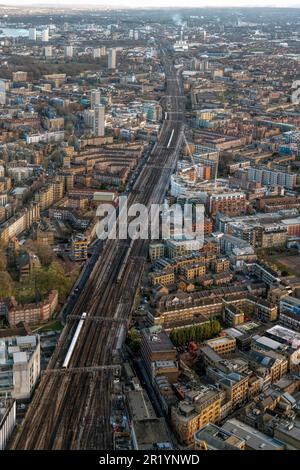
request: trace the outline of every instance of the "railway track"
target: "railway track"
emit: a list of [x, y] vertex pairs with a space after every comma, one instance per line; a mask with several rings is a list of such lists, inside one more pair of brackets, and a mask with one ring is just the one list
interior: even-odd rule
[[[113, 444], [112, 428], [110, 423], [113, 382], [116, 372], [114, 365], [118, 357], [114, 354], [120, 333], [122, 322], [126, 323], [129, 319], [146, 258], [148, 244], [147, 240], [107, 240], [104, 247], [63, 331], [57, 347], [50, 361], [47, 371], [42, 377], [26, 416], [22, 427], [16, 435], [11, 448], [16, 449], [111, 449]], [[168, 105], [170, 112], [162, 127], [158, 141], [134, 185], [134, 190], [129, 197], [128, 205], [138, 202], [149, 206], [153, 203], [162, 203], [168, 186], [170, 176], [175, 166], [182, 137], [184, 102], [178, 76], [168, 58], [164, 54], [164, 62], [167, 78]], [[87, 316], [82, 328], [67, 369], [61, 369], [63, 361], [82, 312], [87, 312]]]

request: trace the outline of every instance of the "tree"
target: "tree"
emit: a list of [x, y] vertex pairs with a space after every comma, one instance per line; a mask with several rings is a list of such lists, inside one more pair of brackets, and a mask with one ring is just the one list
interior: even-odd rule
[[34, 246], [34, 251], [40, 260], [42, 266], [48, 267], [53, 261], [54, 259], [54, 254], [50, 246], [48, 245], [44, 245], [39, 243], [35, 243]]
[[0, 300], [2, 300], [13, 295], [14, 295], [14, 285], [12, 280], [10, 276], [7, 272], [3, 271], [0, 271]]
[[141, 345], [141, 340], [135, 328], [131, 328], [128, 333], [127, 342], [127, 343], [129, 347], [134, 353], [138, 353], [140, 351]]
[[213, 337], [219, 333], [221, 329], [221, 326], [218, 320], [209, 320], [211, 321], [199, 325], [195, 325], [191, 327], [176, 329], [171, 331], [170, 336], [171, 340], [175, 346], [180, 346], [187, 345], [191, 341], [201, 342], [205, 340], [209, 339]]

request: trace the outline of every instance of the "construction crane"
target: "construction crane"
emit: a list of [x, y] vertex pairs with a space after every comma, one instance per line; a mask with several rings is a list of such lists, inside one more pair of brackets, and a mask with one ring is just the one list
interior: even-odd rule
[[183, 136], [185, 144], [188, 150], [189, 155], [191, 159], [192, 163], [195, 168], [198, 178], [200, 178], [200, 170], [194, 159], [193, 153], [191, 152], [190, 148], [189, 143], [188, 143], [184, 133], [183, 132]]

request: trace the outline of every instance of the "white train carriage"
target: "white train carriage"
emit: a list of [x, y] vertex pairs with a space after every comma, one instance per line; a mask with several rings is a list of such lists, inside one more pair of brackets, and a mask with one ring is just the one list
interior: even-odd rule
[[84, 312], [81, 316], [74, 335], [72, 339], [71, 343], [64, 360], [62, 367], [64, 368], [68, 368], [69, 364], [70, 361], [75, 347], [82, 328], [87, 314]]

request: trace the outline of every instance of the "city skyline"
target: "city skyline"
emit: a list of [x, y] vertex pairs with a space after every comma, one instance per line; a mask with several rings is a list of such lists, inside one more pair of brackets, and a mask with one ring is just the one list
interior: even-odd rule
[[120, 7], [125, 8], [134, 8], [138, 9], [147, 8], [231, 8], [253, 8], [251, 7], [262, 8], [266, 7], [273, 8], [300, 8], [300, 0], [288, 0], [283, 6], [281, 1], [277, 0], [215, 0], [211, 1], [205, 0], [200, 2], [197, 0], [190, 0], [188, 5], [182, 0], [147, 0], [139, 1], [135, 0], [131, 1], [125, 0], [110, 0], [109, 2], [104, 0], [90, 0], [84, 4], [80, 1], [76, 0], [64, 0], [60, 3], [56, 0], [15, 0], [11, 2], [8, 0], [2, 0], [0, 4], [2, 6], [17, 7], [21, 6], [44, 7], [53, 7], [57, 8], [66, 7], [82, 7], [86, 8], [93, 7], [116, 8]]

